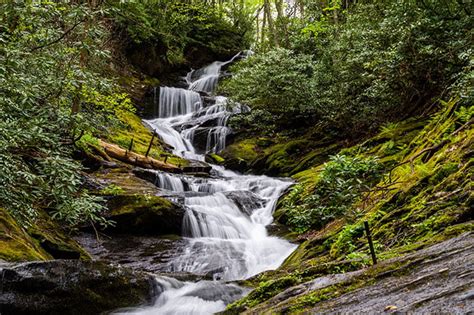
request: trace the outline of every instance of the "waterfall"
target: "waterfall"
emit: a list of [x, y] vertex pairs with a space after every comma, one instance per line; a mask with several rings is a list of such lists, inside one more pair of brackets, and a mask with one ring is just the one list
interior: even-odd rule
[[166, 190], [168, 190], [176, 192], [184, 192], [188, 190], [188, 186], [186, 182], [182, 179], [176, 176], [169, 174], [161, 172], [156, 172], [156, 176], [155, 183], [156, 186]]
[[217, 85], [220, 74], [222, 67], [232, 62], [242, 54], [240, 52], [228, 61], [224, 62], [217, 61], [201, 69], [195, 71], [191, 71], [186, 77], [186, 81], [187, 81], [189, 85], [189, 89], [194, 91], [210, 93], [214, 92]]
[[199, 94], [193, 91], [183, 89], [179, 88], [165, 87], [161, 87], [160, 92], [158, 112], [158, 117], [163, 118], [172, 117], [186, 114], [194, 112], [200, 109], [202, 105], [201, 99]]
[[[235, 293], [235, 287], [231, 288], [217, 280], [235, 280], [248, 278], [263, 271], [277, 268], [296, 246], [282, 239], [268, 235], [266, 228], [273, 220], [272, 215], [279, 196], [291, 185], [291, 181], [263, 176], [241, 175], [216, 165], [212, 165], [214, 177], [206, 178], [168, 174], [157, 172], [155, 184], [163, 190], [184, 193], [184, 204], [186, 211], [183, 223], [183, 233], [186, 237], [187, 244], [177, 256], [172, 259], [168, 266], [170, 272], [188, 272], [201, 275], [213, 276], [215, 282], [203, 281], [194, 283], [165, 279], [158, 280], [163, 289], [154, 306], [133, 311], [138, 314], [207, 314], [224, 310], [225, 305], [242, 296], [241, 290], [228, 299], [229, 290]], [[182, 157], [204, 161], [204, 155], [197, 152], [218, 152], [225, 148], [227, 136], [232, 132], [227, 125], [228, 118], [233, 114], [248, 111], [248, 107], [237, 104], [230, 107], [226, 98], [221, 96], [202, 96], [197, 92], [214, 93], [223, 66], [233, 61], [238, 55], [226, 62], [215, 62], [205, 68], [189, 72], [186, 78], [188, 89], [161, 87], [156, 118], [145, 122], [156, 131], [163, 141], [173, 147], [173, 152]], [[210, 297], [208, 291], [217, 292]]]

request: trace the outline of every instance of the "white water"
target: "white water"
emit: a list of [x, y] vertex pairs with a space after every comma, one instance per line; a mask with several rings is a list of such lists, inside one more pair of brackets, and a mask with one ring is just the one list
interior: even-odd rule
[[[272, 222], [272, 214], [279, 197], [292, 182], [263, 176], [241, 175], [217, 166], [213, 166], [214, 178], [201, 178], [168, 174], [156, 172], [156, 185], [165, 190], [180, 193], [190, 191], [195, 193], [184, 197], [184, 203], [187, 209], [183, 223], [183, 232], [188, 242], [181, 254], [169, 264], [169, 272], [184, 272], [212, 276], [216, 281], [184, 282], [164, 277], [157, 279], [164, 291], [159, 296], [154, 306], [132, 311], [137, 314], [210, 314], [224, 310], [226, 304], [240, 297], [243, 293], [242, 289], [235, 286], [229, 287], [218, 280], [235, 280], [247, 278], [266, 270], [276, 269], [293, 250], [296, 246], [282, 239], [268, 235], [266, 226]], [[228, 109], [226, 97], [212, 97], [210, 103], [206, 104], [197, 92], [212, 93], [215, 89], [222, 66], [229, 62], [216, 62], [203, 69], [190, 72], [186, 78], [189, 85], [189, 90], [164, 87], [160, 88], [160, 98], [158, 104], [157, 119], [145, 121], [167, 143], [174, 147], [173, 153], [186, 158], [203, 161], [205, 157], [194, 148], [197, 132], [207, 131], [205, 152], [218, 152], [224, 148], [230, 130], [226, 125], [228, 117], [232, 114], [246, 109], [240, 106]], [[230, 291], [234, 292], [231, 298], [227, 296]], [[213, 291], [212, 298], [208, 293]]]

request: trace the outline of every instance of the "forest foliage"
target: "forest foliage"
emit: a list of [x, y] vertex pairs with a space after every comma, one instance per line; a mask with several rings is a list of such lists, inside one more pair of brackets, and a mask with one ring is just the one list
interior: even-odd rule
[[251, 1], [177, 1], [161, 0], [150, 3], [144, 2], [112, 2], [109, 15], [114, 19], [117, 32], [126, 38], [128, 42], [124, 44], [132, 48], [142, 44], [150, 46], [158, 46], [162, 51], [164, 59], [171, 65], [179, 65], [187, 62], [186, 53], [194, 47], [204, 48], [215, 55], [224, 55], [237, 52], [250, 46], [253, 35], [253, 16], [254, 6]]
[[[473, 98], [474, 61], [472, 44], [474, 39], [473, 22], [469, 4], [459, 1], [405, 1], [361, 1], [356, 4], [351, 1], [311, 2], [296, 2], [296, 7], [287, 7], [288, 15], [270, 14], [276, 18], [271, 27], [267, 19], [267, 28], [256, 45], [257, 54], [234, 67], [232, 79], [227, 81], [223, 89], [237, 101], [244, 102], [259, 111], [249, 114], [249, 119], [235, 118], [236, 123], [253, 121], [253, 129], [258, 129], [261, 120], [252, 120], [252, 115], [267, 116], [263, 121], [273, 124], [272, 133], [320, 124], [324, 131], [340, 138], [358, 137], [373, 133], [383, 123], [429, 113], [436, 108], [437, 100], [460, 96], [463, 104], [472, 104]], [[261, 131], [269, 130], [264, 126], [260, 126]]]
[[468, 2], [452, 0], [317, 1], [301, 0], [287, 2], [282, 0], [196, 1], [161, 0], [150, 3], [134, 1], [50, 2], [8, 2], [0, 4], [0, 191], [0, 204], [25, 225], [35, 219], [37, 209], [43, 209], [68, 226], [94, 221], [102, 223], [103, 199], [89, 193], [80, 161], [73, 160], [78, 140], [109, 133], [111, 127], [123, 124], [122, 119], [135, 109], [130, 99], [118, 82], [112, 66], [116, 45], [147, 44], [164, 47], [165, 59], [171, 64], [181, 64], [191, 46], [219, 53], [248, 48], [253, 49], [256, 54], [232, 67], [233, 76], [223, 84], [223, 90], [235, 100], [247, 104], [253, 109], [250, 113], [233, 117], [234, 124], [262, 135], [274, 135], [284, 131], [303, 133], [316, 126], [333, 138], [357, 138], [378, 129], [381, 124], [432, 111], [441, 99], [460, 98], [459, 104], [470, 118], [473, 98], [473, 20]]
[[[0, 5], [0, 206], [5, 207], [23, 226], [34, 222], [39, 209], [47, 210], [52, 217], [71, 227], [84, 223], [97, 222], [104, 224], [108, 223], [102, 216], [105, 200], [88, 192], [86, 177], [80, 162], [72, 158], [81, 145], [81, 139], [89, 139], [109, 133], [111, 128], [122, 125], [127, 116], [135, 110], [129, 96], [118, 83], [118, 77], [111, 68], [117, 36], [125, 41], [154, 41], [158, 35], [171, 53], [170, 58], [181, 58], [185, 43], [191, 41], [208, 40], [210, 35], [205, 33], [218, 29], [234, 30], [234, 24], [238, 22], [238, 7], [233, 10], [207, 6], [205, 2], [194, 3], [171, 1], [159, 1], [151, 5], [141, 3], [101, 2], [5, 2]], [[126, 36], [116, 34], [126, 28]], [[245, 21], [239, 21], [243, 28]]]

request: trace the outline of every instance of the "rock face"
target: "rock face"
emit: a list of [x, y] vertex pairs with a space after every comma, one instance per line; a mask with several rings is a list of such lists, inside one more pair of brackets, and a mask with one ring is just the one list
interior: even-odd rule
[[[268, 283], [251, 292], [245, 299], [253, 301], [254, 305], [246, 306], [241, 302], [236, 304], [223, 314], [340, 314], [445, 314], [466, 314], [474, 308], [473, 290], [474, 246], [474, 234], [470, 231], [459, 236], [407, 255], [380, 261], [377, 265], [355, 271], [325, 275], [299, 284], [296, 277], [286, 276]], [[325, 265], [341, 266], [342, 262], [333, 262]], [[323, 263], [314, 268], [326, 268]], [[311, 272], [308, 267], [304, 272]]]
[[254, 210], [261, 208], [265, 206], [265, 200], [264, 200], [255, 194], [249, 191], [230, 191], [228, 192], [222, 192], [226, 197], [231, 200], [238, 206], [240, 210], [248, 216], [251, 216]]
[[51, 259], [52, 257], [39, 246], [31, 236], [26, 233], [6, 210], [0, 207], [0, 260], [14, 261], [29, 260], [40, 260]]
[[0, 266], [2, 276], [0, 302], [0, 310], [2, 315], [43, 314], [96, 314], [124, 307], [151, 303], [154, 295], [155, 286], [153, 277], [149, 274], [134, 272], [129, 269], [99, 262], [72, 260], [56, 260], [47, 262], [34, 262]]
[[83, 250], [80, 245], [65, 233], [58, 223], [53, 221], [46, 212], [38, 210], [38, 216], [35, 222], [26, 230], [20, 226], [10, 214], [4, 209], [0, 207], [0, 260], [11, 261], [27, 261], [56, 259], [90, 259], [88, 253]]
[[122, 233], [137, 234], [159, 235], [172, 234], [181, 234], [181, 228], [185, 210], [180, 206], [161, 197], [146, 195], [120, 195], [111, 197], [108, 203], [109, 212], [107, 217], [116, 222], [115, 226], [110, 228], [111, 231]]

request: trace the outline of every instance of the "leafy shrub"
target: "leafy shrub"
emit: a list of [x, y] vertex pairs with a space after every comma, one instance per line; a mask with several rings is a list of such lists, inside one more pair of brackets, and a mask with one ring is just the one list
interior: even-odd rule
[[[394, 121], [421, 114], [430, 109], [435, 99], [460, 95], [465, 104], [472, 102], [474, 95], [473, 81], [472, 18], [467, 7], [459, 1], [365, 1], [352, 6], [339, 23], [329, 23], [326, 15], [315, 12], [310, 23], [294, 24], [290, 46], [293, 50], [278, 48], [256, 55], [234, 68], [235, 74], [225, 86], [231, 97], [256, 109], [263, 109], [272, 113], [276, 126], [286, 128], [290, 123], [292, 127], [302, 129], [316, 123], [324, 125], [327, 131], [340, 137], [359, 137], [376, 130], [387, 121]], [[254, 125], [258, 126], [260, 122], [255, 120]]]
[[120, 30], [124, 32], [133, 44], [143, 44], [150, 45], [157, 44], [164, 49], [164, 56], [170, 64], [181, 64], [185, 62], [184, 52], [191, 47], [200, 46], [208, 48], [212, 52], [228, 54], [248, 47], [251, 34], [252, 25], [250, 16], [236, 10], [236, 6], [226, 6], [222, 8], [210, 5], [204, 2], [191, 2], [165, 0], [148, 3], [134, 2], [123, 2], [109, 3], [112, 7], [110, 14]]
[[[314, 86], [312, 81], [314, 64], [310, 56], [296, 54], [288, 49], [278, 48], [263, 54], [257, 54], [237, 64], [231, 70], [234, 74], [231, 80], [224, 81], [222, 90], [233, 98], [240, 102], [251, 105], [252, 109], [257, 110], [261, 113], [265, 112], [267, 120], [272, 119], [274, 123], [281, 128], [290, 126], [295, 123], [303, 124], [311, 117], [318, 113], [318, 109], [313, 106], [313, 94]], [[260, 128], [266, 128], [260, 120], [255, 120], [253, 124], [260, 124]]]
[[303, 232], [309, 229], [319, 229], [334, 219], [342, 215], [350, 216], [349, 210], [354, 202], [375, 183], [381, 179], [381, 166], [375, 158], [365, 158], [353, 157], [342, 155], [337, 155], [332, 157], [328, 163], [326, 163], [320, 174], [316, 187], [312, 193], [302, 198], [303, 189], [301, 185], [295, 186], [284, 200], [283, 207], [287, 209], [288, 224], [296, 231]]
[[[90, 195], [84, 187], [80, 164], [71, 158], [75, 141], [82, 132], [90, 133], [113, 112], [118, 104], [103, 100], [117, 99], [114, 94], [118, 87], [101, 73], [108, 57], [101, 45], [109, 33], [101, 24], [93, 22], [102, 15], [101, 11], [83, 4], [45, 2], [8, 2], [0, 5], [0, 105], [0, 206], [4, 207], [26, 226], [36, 218], [36, 209], [44, 209], [68, 226], [94, 221], [106, 223], [100, 216], [103, 209], [102, 198]], [[126, 98], [121, 95], [120, 99], [126, 106]], [[95, 93], [83, 93], [87, 90]]]

